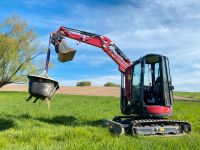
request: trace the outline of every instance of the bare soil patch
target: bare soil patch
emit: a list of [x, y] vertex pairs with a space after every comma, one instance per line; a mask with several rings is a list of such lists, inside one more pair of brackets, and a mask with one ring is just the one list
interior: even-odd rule
[[[64, 94], [77, 95], [81, 95], [98, 96], [110, 96], [119, 97], [120, 95], [120, 88], [118, 87], [97, 87], [93, 86], [83, 87], [64, 86], [61, 86], [57, 93], [58, 94]], [[28, 91], [28, 86], [26, 85], [7, 85], [1, 88], [0, 87], [0, 91]]]
[[[61, 86], [57, 93], [58, 94], [63, 94], [76, 95], [80, 95], [97, 96], [110, 96], [119, 97], [120, 95], [120, 88], [118, 87], [107, 87], [89, 86], [80, 87], [66, 86]], [[28, 86], [26, 85], [7, 85], [1, 88], [0, 87], [0, 91], [28, 91]], [[177, 100], [188, 101], [198, 101], [200, 100], [196, 100], [189, 98], [179, 96], [175, 96], [173, 97]]]

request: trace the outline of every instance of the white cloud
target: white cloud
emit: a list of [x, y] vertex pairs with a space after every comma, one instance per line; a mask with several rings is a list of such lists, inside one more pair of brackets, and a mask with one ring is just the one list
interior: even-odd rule
[[42, 28], [46, 30], [50, 30], [50, 32], [56, 31], [64, 22], [68, 22], [66, 21], [71, 19], [64, 19], [54, 16], [44, 16], [36, 14], [27, 14], [23, 17], [28, 21], [28, 23], [31, 25], [38, 28]]
[[[199, 23], [200, 15], [200, 1], [196, 0], [190, 0], [186, 1], [178, 0], [177, 1], [171, 0], [167, 1], [157, 0], [154, 1], [148, 0], [145, 1], [140, 1], [140, 4], [136, 6], [135, 2], [131, 5], [133, 1], [129, 1], [128, 5], [124, 4], [119, 6], [111, 6], [107, 8], [98, 9], [86, 6], [84, 4], [75, 7], [76, 13], [82, 17], [81, 21], [78, 23], [83, 25], [86, 29], [93, 30], [98, 33], [102, 32], [111, 39], [133, 60], [147, 53], [157, 53], [169, 56], [171, 67], [171, 71], [175, 87], [178, 90], [200, 90], [200, 74], [196, 73], [200, 65], [200, 43], [199, 45], [200, 37], [200, 21]], [[100, 65], [109, 59], [102, 57], [94, 57]], [[79, 60], [82, 61], [87, 61], [94, 62], [93, 59], [89, 59], [85, 56], [81, 56]], [[98, 19], [94, 19], [95, 15]]]
[[[106, 35], [116, 43], [124, 52], [130, 58], [133, 60], [148, 53], [157, 53], [169, 56], [171, 67], [171, 71], [175, 87], [177, 86], [179, 90], [195, 90], [200, 89], [200, 74], [197, 72], [200, 67], [200, 43], [199, 45], [200, 37], [200, 0], [169, 0], [165, 1], [161, 0], [148, 0], [138, 1], [126, 0], [122, 5], [111, 5], [106, 7], [88, 6], [84, 5], [84, 3], [73, 6], [73, 18], [69, 18], [57, 15], [45, 16], [38, 14], [24, 14], [25, 18], [29, 21], [31, 25], [43, 29], [47, 32], [55, 31], [62, 25], [76, 28], [77, 26], [84, 30]], [[105, 55], [98, 53], [96, 48], [82, 44], [77, 48], [80, 53], [79, 57], [75, 57], [76, 63], [87, 62], [92, 65], [97, 66], [102, 65], [110, 61], [109, 58]], [[41, 37], [44, 44], [48, 41], [48, 36]], [[34, 3], [34, 6], [40, 1], [31, 1], [26, 4]], [[70, 45], [75, 46], [74, 42], [69, 40]], [[63, 2], [62, 5], [67, 7], [67, 2]], [[74, 82], [73, 80], [69, 80], [67, 81]], [[84, 51], [80, 52], [82, 48]], [[102, 80], [102, 83], [106, 80]]]
[[101, 65], [102, 65], [107, 62], [111, 62], [111, 58], [110, 60], [108, 56], [107, 57], [105, 56], [100, 56], [90, 55], [86, 55], [82, 54], [82, 55], [77, 56], [74, 58], [74, 62], [78, 63], [82, 63], [83, 62], [87, 63], [92, 66], [97, 67]]
[[186, 74], [178, 74], [174, 77], [173, 81], [174, 80], [176, 84], [175, 89], [177, 91], [200, 91], [200, 86], [199, 88], [200, 82], [200, 78], [199, 80], [200, 75], [200, 71], [197, 71], [193, 72], [189, 72]]
[[200, 63], [194, 63], [193, 66], [194, 67], [197, 69], [200, 69]]
[[[40, 5], [38, 6], [48, 7], [54, 5], [55, 5], [56, 1], [54, 0], [47, 0], [43, 1], [39, 0], [21, 0], [21, 2], [30, 7], [34, 7]], [[47, 4], [51, 4], [52, 5], [47, 5]]]
[[[170, 60], [172, 76], [176, 89], [181, 90], [200, 90], [200, 74], [196, 73], [200, 65], [200, 43], [199, 45], [200, 37], [200, 21], [199, 23], [200, 15], [200, 1], [194, 0], [183, 1], [181, 0], [176, 1], [172, 0], [166, 1], [159, 0], [153, 1], [147, 0], [141, 2], [140, 6], [126, 5], [126, 4], [114, 7], [110, 7], [103, 10], [98, 10], [95, 8], [90, 8], [82, 6], [78, 13], [83, 14], [88, 18], [81, 21], [88, 22], [92, 28], [99, 28], [121, 48], [132, 60], [148, 53], [157, 53], [167, 55]], [[93, 16], [99, 16], [98, 20], [94, 20]], [[85, 10], [89, 10], [94, 13], [91, 17], [90, 12]]]

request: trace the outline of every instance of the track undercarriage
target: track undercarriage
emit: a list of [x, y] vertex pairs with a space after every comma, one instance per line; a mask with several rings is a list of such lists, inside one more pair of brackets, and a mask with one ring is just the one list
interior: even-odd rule
[[119, 135], [122, 135], [126, 133], [128, 134], [137, 135], [182, 135], [186, 133], [190, 133], [191, 131], [191, 125], [187, 122], [179, 120], [158, 119], [143, 119], [131, 116], [116, 116], [112, 121], [110, 120], [105, 119], [104, 121], [104, 125], [110, 127], [113, 131], [115, 133]]

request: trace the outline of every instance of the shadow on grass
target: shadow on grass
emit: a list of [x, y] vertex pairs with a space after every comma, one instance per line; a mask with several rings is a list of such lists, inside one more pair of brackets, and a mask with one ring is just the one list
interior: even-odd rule
[[101, 120], [84, 120], [77, 118], [73, 116], [67, 116], [63, 115], [59, 116], [56, 116], [52, 118], [40, 117], [41, 118], [30, 116], [32, 115], [26, 114], [22, 114], [18, 116], [13, 115], [9, 115], [7, 116], [8, 118], [25, 119], [38, 120], [38, 121], [54, 125], [58, 125], [71, 126], [102, 126], [103, 128], [103, 120], [99, 119]]
[[38, 120], [42, 122], [48, 123], [51, 124], [60, 125], [58, 124], [63, 125], [70, 125], [74, 124], [74, 123], [76, 120], [76, 118], [72, 116], [56, 116], [56, 117], [49, 119], [51, 118], [43, 118], [45, 117], [39, 118], [35, 118]]
[[86, 125], [91, 126], [103, 126], [102, 122], [103, 124], [102, 120], [97, 120], [93, 121], [83, 120], [77, 119], [76, 117], [72, 116], [67, 116], [61, 115], [63, 116], [57, 116], [50, 119], [51, 118], [35, 118], [38, 120], [42, 122], [43, 122], [55, 125], [59, 125], [74, 126], [84, 126]]
[[12, 115], [8, 114], [10, 115], [5, 115], [6, 118], [10, 118], [21, 119], [35, 119], [33, 117], [28, 114], [22, 114], [18, 116], [19, 115]]
[[34, 118], [32, 117], [28, 114], [23, 114], [19, 116], [19, 118], [28, 119]]
[[6, 119], [0, 118], [0, 131], [3, 131], [8, 129], [14, 127], [14, 121], [10, 119]]

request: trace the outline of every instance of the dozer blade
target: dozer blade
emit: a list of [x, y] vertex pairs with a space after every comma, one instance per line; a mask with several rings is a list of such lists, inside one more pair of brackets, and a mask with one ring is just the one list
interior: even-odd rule
[[113, 132], [119, 135], [123, 135], [125, 132], [125, 125], [117, 122], [105, 119], [103, 121], [103, 125], [106, 127], [110, 127], [108, 128], [112, 129]]
[[74, 56], [75, 56], [76, 50], [73, 49], [67, 46], [67, 43], [63, 40], [59, 43], [60, 44], [56, 46], [56, 52], [58, 52], [58, 60], [61, 62], [65, 62], [73, 60]]
[[119, 134], [117, 135], [122, 135], [125, 133], [129, 133], [133, 135], [145, 135], [143, 136], [152, 135], [183, 135], [191, 132], [191, 126], [188, 122], [175, 120], [159, 119], [151, 119], [137, 120], [133, 120], [129, 119], [117, 122], [118, 121], [112, 121], [105, 119], [104, 120], [104, 125], [110, 127], [114, 133]]

